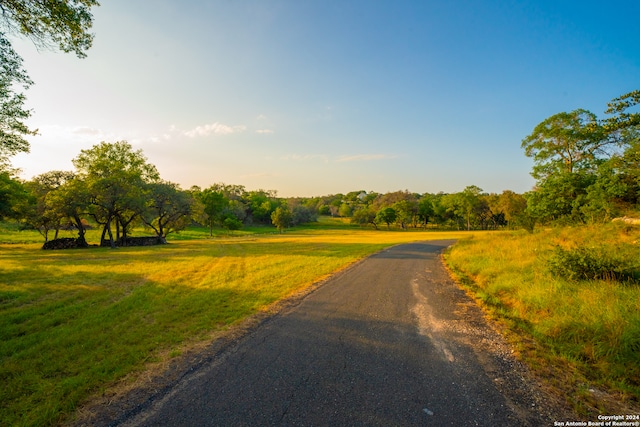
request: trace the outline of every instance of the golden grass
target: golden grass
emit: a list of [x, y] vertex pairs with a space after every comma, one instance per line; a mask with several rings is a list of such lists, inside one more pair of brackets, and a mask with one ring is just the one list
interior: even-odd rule
[[[68, 418], [83, 401], [150, 363], [157, 363], [181, 353], [184, 344], [207, 340], [213, 332], [223, 329], [384, 247], [408, 241], [459, 238], [469, 233], [454, 233], [375, 231], [348, 228], [339, 230], [301, 230], [293, 233], [199, 240], [175, 241], [165, 246], [110, 249], [105, 248], [59, 251], [41, 251], [41, 243], [23, 244], [0, 244], [0, 413], [0, 425], [52, 425]], [[6, 236], [2, 241], [20, 241]]]
[[512, 339], [520, 348], [530, 365], [545, 371], [557, 367], [551, 380], [563, 388], [569, 387], [568, 400], [582, 412], [598, 411], [599, 403], [583, 391], [592, 387], [609, 389], [621, 399], [637, 403], [640, 398], [640, 284], [598, 280], [568, 281], [550, 274], [547, 262], [555, 245], [571, 248], [587, 245], [615, 248], [624, 243], [630, 259], [640, 260], [640, 229], [613, 226], [556, 229], [530, 234], [519, 232], [477, 235], [471, 240], [460, 241], [446, 256], [447, 261], [456, 274], [485, 305], [493, 316], [508, 325], [513, 332]]

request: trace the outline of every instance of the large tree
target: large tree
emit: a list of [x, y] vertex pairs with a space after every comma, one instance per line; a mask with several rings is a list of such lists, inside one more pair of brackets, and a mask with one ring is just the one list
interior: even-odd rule
[[527, 213], [534, 219], [542, 221], [576, 221], [597, 222], [604, 221], [629, 209], [633, 210], [640, 199], [640, 183], [638, 169], [638, 148], [640, 144], [640, 113], [636, 110], [640, 102], [640, 91], [634, 91], [611, 100], [606, 111], [609, 117], [599, 121], [595, 115], [585, 110], [576, 110], [569, 113], [559, 113], [547, 119], [535, 127], [534, 132], [521, 142], [527, 156], [534, 157], [534, 166], [531, 175], [537, 180], [536, 189], [527, 196]]
[[72, 52], [81, 58], [86, 56], [86, 51], [91, 47], [93, 36], [89, 31], [93, 22], [91, 7], [100, 5], [96, 0], [0, 0], [0, 156], [5, 157], [20, 152], [28, 152], [29, 146], [26, 136], [35, 134], [37, 130], [31, 130], [25, 123], [32, 113], [24, 107], [25, 96], [18, 90], [26, 90], [32, 83], [22, 65], [22, 59], [14, 50], [8, 37], [12, 35], [26, 37], [41, 49], [59, 49], [64, 52]]
[[91, 196], [88, 191], [86, 183], [82, 180], [75, 177], [72, 179], [66, 180], [63, 184], [48, 193], [46, 199], [47, 210], [51, 211], [51, 215], [66, 218], [78, 229], [78, 244], [82, 247], [88, 247], [85, 237], [85, 228], [82, 219], [87, 213], [90, 203]]
[[[131, 145], [125, 141], [121, 141], [114, 143], [101, 143], [81, 152], [73, 161], [78, 173], [78, 177], [86, 183], [87, 189], [91, 197], [90, 214], [97, 222], [103, 225], [102, 241], [107, 233], [112, 248], [118, 240], [126, 241], [127, 229], [133, 220], [143, 209], [146, 202], [146, 184], [157, 182], [160, 178], [156, 167], [148, 162], [141, 150], [134, 151]], [[115, 220], [117, 236], [114, 242], [111, 225]], [[122, 239], [119, 238], [122, 230]]]
[[391, 207], [386, 207], [379, 210], [376, 215], [376, 222], [383, 222], [387, 224], [387, 228], [389, 229], [391, 224], [395, 222], [397, 218], [397, 214], [396, 210]]
[[596, 116], [587, 110], [579, 109], [568, 113], [564, 112], [553, 115], [536, 126], [531, 134], [524, 139], [521, 145], [528, 157], [533, 157], [534, 165], [531, 175], [538, 180], [543, 180], [552, 175], [560, 173], [572, 173], [578, 170], [593, 169], [599, 154], [604, 150], [604, 130], [598, 123]]
[[193, 201], [192, 195], [188, 192], [181, 190], [178, 185], [170, 182], [156, 182], [147, 185], [147, 200], [146, 205], [140, 216], [145, 225], [154, 230], [154, 231], [159, 238], [166, 242], [166, 236], [170, 233], [184, 229], [189, 223], [189, 218]]
[[75, 173], [67, 171], [50, 171], [37, 176], [25, 183], [25, 187], [30, 191], [30, 203], [23, 208], [22, 216], [22, 220], [39, 231], [47, 242], [50, 230], [55, 230], [54, 239], [58, 239], [58, 234], [64, 220], [68, 220], [68, 215], [61, 213], [61, 209], [53, 209], [47, 199], [51, 197], [51, 194], [61, 187], [75, 178]]

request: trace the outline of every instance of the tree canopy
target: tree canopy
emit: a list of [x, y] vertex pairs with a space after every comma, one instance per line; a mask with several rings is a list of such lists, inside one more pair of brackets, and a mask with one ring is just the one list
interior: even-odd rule
[[58, 0], [54, 1], [30, 0], [0, 0], [0, 156], [5, 158], [20, 152], [28, 152], [29, 144], [25, 137], [36, 134], [37, 130], [29, 129], [25, 122], [31, 115], [31, 111], [24, 108], [25, 97], [19, 90], [26, 90], [33, 83], [22, 65], [22, 58], [15, 52], [8, 37], [12, 35], [26, 37], [32, 41], [39, 49], [59, 49], [64, 52], [74, 53], [81, 58], [86, 57], [86, 52], [91, 46], [94, 36], [89, 32], [93, 22], [91, 7], [100, 5], [96, 0]]
[[537, 180], [536, 189], [527, 195], [527, 210], [537, 221], [586, 222], [599, 222], [637, 208], [640, 201], [640, 177], [638, 157], [640, 150], [640, 112], [632, 110], [640, 104], [640, 91], [633, 91], [612, 100], [605, 112], [609, 117], [598, 119], [594, 113], [581, 109], [553, 115], [536, 126], [531, 134], [521, 142], [526, 155], [533, 158], [534, 164], [531, 174]]

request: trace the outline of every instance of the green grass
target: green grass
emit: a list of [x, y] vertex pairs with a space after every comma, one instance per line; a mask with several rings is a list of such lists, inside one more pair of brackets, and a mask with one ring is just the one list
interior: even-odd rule
[[[484, 302], [494, 316], [507, 324], [515, 333], [513, 340], [518, 343], [529, 364], [543, 371], [553, 365], [558, 367], [550, 380], [563, 387], [573, 387], [567, 396], [579, 411], [588, 412], [602, 406], [602, 402], [590, 401], [584, 390], [591, 386], [608, 388], [622, 399], [640, 401], [640, 285], [630, 281], [600, 280], [569, 280], [553, 274], [554, 252], [559, 247], [569, 250], [580, 248], [595, 248], [599, 251], [608, 251], [626, 265], [634, 266], [636, 275], [640, 270], [640, 228], [612, 225], [597, 227], [553, 229], [531, 234], [520, 232], [509, 232], [478, 235], [471, 239], [461, 241], [446, 254], [447, 263], [476, 296]], [[528, 347], [531, 337], [535, 344]]]
[[[41, 251], [42, 239], [36, 232], [2, 230], [0, 241], [13, 243], [0, 244], [0, 393], [0, 425], [54, 425], [68, 420], [83, 401], [104, 391], [126, 377], [142, 371], [152, 364], [180, 354], [185, 345], [207, 341], [215, 333], [267, 307], [271, 304], [360, 259], [387, 246], [408, 241], [463, 237], [469, 233], [375, 231], [344, 226], [332, 220], [325, 220], [326, 224], [291, 230], [283, 234], [256, 234], [210, 239], [201, 239], [203, 230], [188, 230], [190, 238], [155, 247], [95, 248], [58, 251]], [[98, 233], [88, 240], [97, 241]]]

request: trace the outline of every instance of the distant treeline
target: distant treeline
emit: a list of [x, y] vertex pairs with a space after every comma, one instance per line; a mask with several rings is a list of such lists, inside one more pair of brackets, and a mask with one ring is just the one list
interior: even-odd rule
[[81, 152], [73, 161], [76, 171], [51, 171], [25, 181], [16, 178], [7, 165], [0, 167], [0, 219], [18, 221], [25, 227], [38, 229], [46, 241], [70, 225], [78, 229], [78, 244], [85, 245], [85, 229], [90, 222], [102, 227], [102, 241], [109, 241], [112, 246], [125, 241], [132, 227], [143, 225], [160, 239], [193, 223], [208, 226], [212, 235], [214, 226], [234, 230], [249, 224], [275, 225], [279, 229], [315, 221], [320, 214], [350, 218], [353, 223], [376, 228], [406, 228], [429, 227], [467, 229], [534, 228], [535, 224], [560, 224], [605, 222], [616, 216], [637, 212], [640, 204], [640, 113], [631, 111], [640, 103], [640, 90], [613, 100], [606, 111], [608, 118], [600, 120], [592, 113], [582, 109], [554, 115], [542, 122], [521, 142], [526, 155], [534, 159], [532, 175], [538, 181], [532, 191], [522, 194], [507, 190], [499, 194], [488, 194], [474, 184], [457, 193], [422, 194], [400, 191], [382, 194], [360, 190], [347, 193], [308, 198], [279, 198], [274, 190], [247, 190], [241, 185], [214, 184], [204, 189], [195, 186], [186, 190], [173, 183], [162, 180], [155, 166], [149, 163], [141, 150], [134, 151], [128, 142], [102, 143]]

